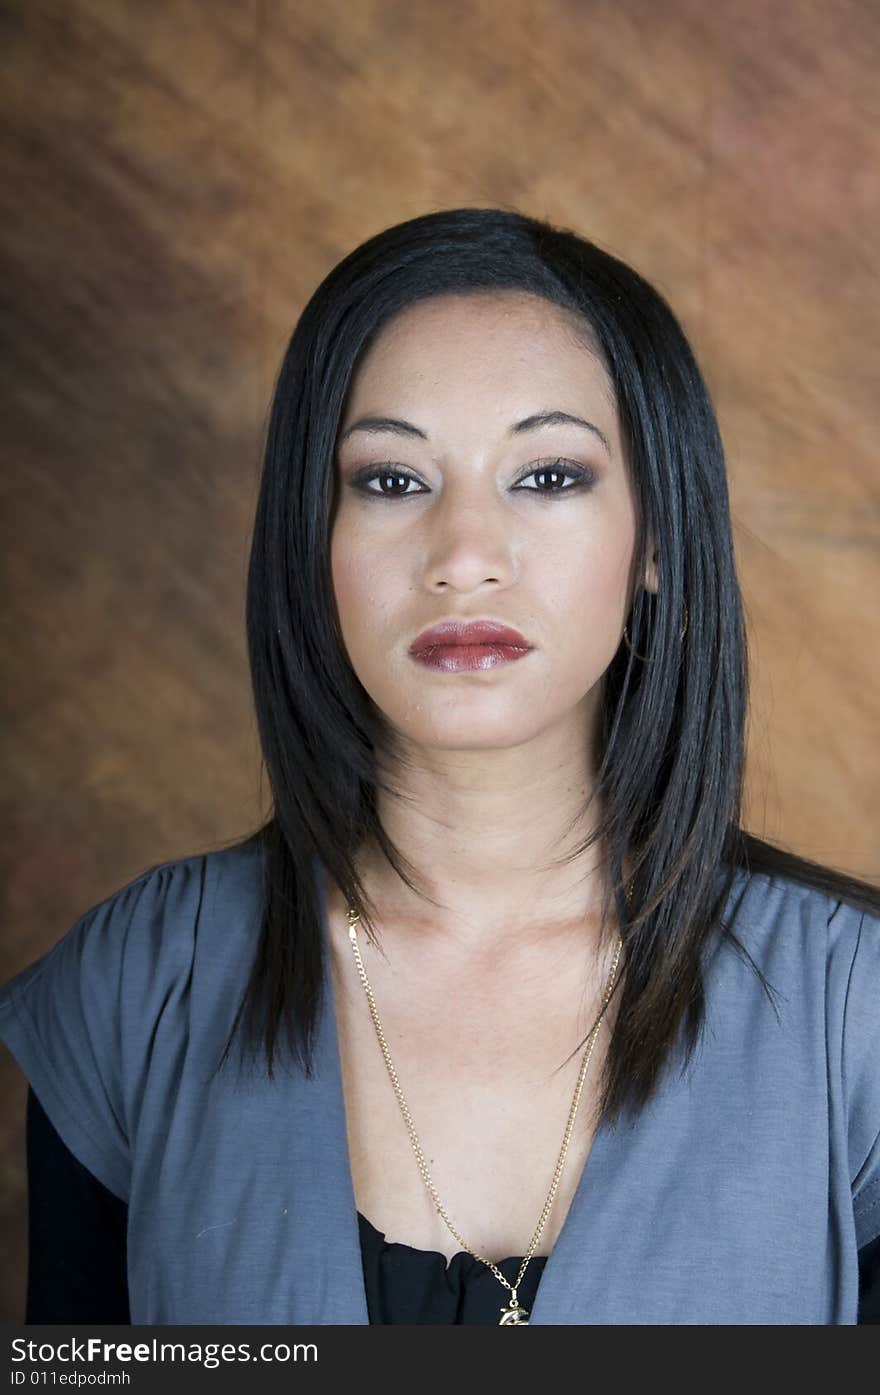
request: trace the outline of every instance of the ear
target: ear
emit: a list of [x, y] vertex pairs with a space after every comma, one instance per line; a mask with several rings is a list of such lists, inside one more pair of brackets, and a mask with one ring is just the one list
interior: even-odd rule
[[657, 595], [659, 588], [659, 580], [657, 568], [657, 551], [653, 542], [653, 538], [649, 538], [649, 559], [646, 564], [644, 582], [643, 580], [644, 589]]

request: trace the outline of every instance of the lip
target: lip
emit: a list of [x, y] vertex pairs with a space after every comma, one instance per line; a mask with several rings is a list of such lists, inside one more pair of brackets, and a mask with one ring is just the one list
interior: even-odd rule
[[522, 651], [528, 651], [532, 647], [520, 632], [498, 621], [486, 620], [468, 622], [450, 620], [439, 623], [423, 631], [413, 642], [410, 648], [412, 654], [418, 656], [430, 650], [458, 650], [476, 646]]
[[489, 645], [464, 645], [460, 644], [431, 646], [411, 656], [415, 662], [425, 667], [452, 673], [472, 672], [491, 669], [523, 659], [532, 651], [524, 648], [494, 643]]

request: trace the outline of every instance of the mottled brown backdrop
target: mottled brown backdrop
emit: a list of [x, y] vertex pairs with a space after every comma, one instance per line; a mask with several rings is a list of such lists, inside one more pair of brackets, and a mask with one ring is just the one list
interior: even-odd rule
[[[435, 208], [500, 203], [571, 226], [635, 265], [669, 297], [691, 336], [715, 398], [729, 457], [738, 562], [747, 605], [754, 678], [746, 822], [815, 859], [878, 878], [877, 635], [872, 630], [878, 586], [880, 8], [871, 0], [481, 0], [6, 0], [0, 8], [4, 397], [2, 500], [3, 631], [2, 980], [52, 945], [81, 912], [147, 867], [252, 828], [265, 811], [242, 628], [245, 573], [263, 427], [275, 371], [303, 302], [339, 258], [381, 227]], [[0, 1222], [11, 1259], [0, 1268], [0, 1317], [21, 1320], [25, 1277], [24, 1079], [5, 1050], [0, 1068]]]

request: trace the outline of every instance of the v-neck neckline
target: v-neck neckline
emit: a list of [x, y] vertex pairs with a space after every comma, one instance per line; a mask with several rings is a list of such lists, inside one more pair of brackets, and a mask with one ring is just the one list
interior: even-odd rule
[[[611, 1156], [616, 1132], [602, 1120], [597, 1127], [562, 1226], [545, 1263], [529, 1318], [529, 1324], [550, 1325], [563, 1321], [567, 1309], [564, 1271], [582, 1267], [588, 1272], [599, 1272], [602, 1257], [590, 1255], [590, 1210], [602, 1205], [602, 1193], [612, 1173]], [[315, 869], [323, 942], [323, 985], [316, 1038], [323, 1083], [338, 1103], [337, 1112], [342, 1122], [342, 1144], [332, 1159], [342, 1175], [334, 1179], [344, 1183], [347, 1210], [342, 1253], [337, 1245], [336, 1262], [345, 1264], [345, 1274], [358, 1275], [351, 1296], [359, 1314], [354, 1322], [370, 1324], [363, 1270], [358, 1217], [348, 1143], [347, 1122], [332, 970], [323, 863], [315, 856]], [[567, 1258], [576, 1254], [577, 1265], [567, 1263]]]

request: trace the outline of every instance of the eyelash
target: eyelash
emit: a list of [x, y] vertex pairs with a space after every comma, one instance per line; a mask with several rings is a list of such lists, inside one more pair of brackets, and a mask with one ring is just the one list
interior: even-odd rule
[[[574, 479], [575, 483], [563, 488], [550, 490], [534, 488], [523, 491], [545, 499], [551, 499], [586, 488], [592, 487], [597, 480], [592, 471], [561, 458], [552, 458], [538, 463], [524, 476], [516, 487], [521, 488], [521, 482], [545, 471], [552, 471]], [[373, 479], [391, 476], [417, 482], [416, 477], [404, 468], [391, 464], [386, 464], [368, 468], [352, 477], [351, 485], [367, 495], [385, 499], [414, 497], [427, 491], [421, 490], [414, 493], [372, 490], [366, 487]]]

